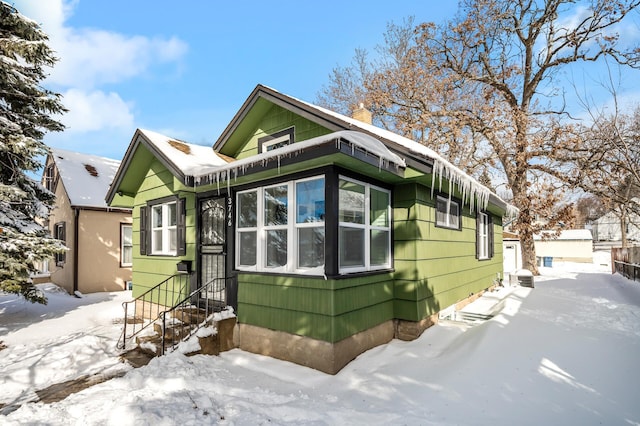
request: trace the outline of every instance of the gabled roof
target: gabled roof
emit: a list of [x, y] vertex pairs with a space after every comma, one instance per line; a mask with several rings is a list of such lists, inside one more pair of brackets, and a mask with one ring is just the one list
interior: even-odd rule
[[198, 169], [198, 174], [193, 175], [196, 185], [223, 182], [236, 177], [257, 166], [262, 169], [271, 162], [279, 164], [290, 159], [294, 161], [301, 155], [311, 149], [330, 145], [337, 152], [342, 152], [354, 157], [358, 157], [362, 161], [374, 161], [379, 170], [384, 169], [388, 171], [404, 169], [406, 165], [403, 159], [392, 152], [378, 139], [363, 133], [354, 131], [340, 131], [287, 145], [274, 150], [237, 160], [220, 167], [216, 167], [209, 171], [202, 169]]
[[[177, 178], [186, 186], [193, 186], [227, 182], [232, 178], [258, 172], [270, 164], [280, 169], [281, 164], [299, 161], [321, 158], [337, 153], [344, 158], [353, 157], [370, 165], [375, 162], [376, 167], [402, 179], [404, 170], [409, 167], [417, 171], [420, 179], [429, 179], [432, 190], [443, 190], [453, 195], [457, 190], [457, 195], [472, 208], [486, 208], [490, 204], [514, 216], [517, 210], [470, 176], [427, 147], [397, 134], [294, 98], [262, 85], [258, 85], [244, 103], [214, 145], [213, 149], [191, 144], [147, 130], [137, 129], [106, 198], [108, 203], [112, 203], [117, 194], [123, 203], [132, 200], [151, 162], [155, 157]], [[282, 147], [228, 164], [229, 160], [255, 131], [255, 126], [273, 106], [277, 105], [326, 129], [332, 133]], [[130, 167], [134, 160], [136, 167]]]
[[72, 207], [109, 208], [105, 200], [105, 196], [118, 169], [120, 161], [108, 158], [91, 155], [55, 148], [51, 148], [51, 158], [55, 165]]
[[[392, 132], [284, 94], [264, 85], [257, 85], [213, 146], [214, 150], [227, 154], [224, 149], [225, 145], [236, 132], [243, 133], [254, 129], [244, 129], [243, 124], [250, 115], [264, 113], [267, 107], [264, 101], [274, 104], [291, 111], [332, 131], [350, 130], [360, 132], [382, 141], [384, 145], [403, 159], [407, 166], [412, 166], [428, 174], [432, 174], [433, 180], [430, 185], [436, 189], [442, 189], [443, 179], [447, 180], [450, 186], [455, 185], [462, 195], [463, 201], [470, 201], [472, 211], [476, 201], [483, 208], [490, 202], [504, 209], [511, 216], [516, 214], [517, 209], [507, 203], [482, 184], [445, 159], [433, 150], [417, 142]], [[448, 192], [451, 193], [453, 188], [449, 187]]]
[[[115, 175], [112, 186], [106, 194], [106, 202], [111, 203], [118, 192], [130, 196], [134, 194], [147, 171], [149, 165], [153, 158], [158, 159], [167, 169], [183, 183], [192, 176], [210, 172], [226, 164], [233, 159], [215, 153], [211, 147], [196, 145], [149, 130], [137, 129], [125, 154], [122, 165]], [[132, 178], [127, 180], [131, 186], [123, 188], [123, 183], [127, 174]], [[130, 166], [135, 157], [137, 157], [135, 169]]]

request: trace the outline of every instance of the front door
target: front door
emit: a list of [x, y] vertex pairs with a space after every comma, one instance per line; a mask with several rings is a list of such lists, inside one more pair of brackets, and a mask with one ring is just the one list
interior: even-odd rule
[[201, 222], [199, 243], [200, 265], [198, 284], [202, 289], [201, 297], [223, 307], [226, 305], [226, 246], [225, 197], [219, 197], [200, 200], [200, 218]]

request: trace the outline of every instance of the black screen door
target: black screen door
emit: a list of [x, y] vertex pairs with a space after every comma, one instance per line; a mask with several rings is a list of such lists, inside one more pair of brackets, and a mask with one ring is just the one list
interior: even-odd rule
[[226, 240], [225, 211], [225, 197], [201, 200], [200, 207], [201, 226], [200, 231], [200, 260], [199, 287], [206, 287], [200, 296], [225, 306], [226, 302]]

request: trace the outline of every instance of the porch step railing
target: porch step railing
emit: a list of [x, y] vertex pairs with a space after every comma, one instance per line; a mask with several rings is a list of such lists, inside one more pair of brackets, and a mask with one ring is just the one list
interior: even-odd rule
[[160, 336], [161, 336], [160, 354], [163, 355], [167, 349], [174, 350], [180, 342], [187, 339], [195, 333], [201, 327], [208, 323], [213, 313], [219, 312], [227, 306], [224, 300], [224, 293], [226, 289], [226, 278], [215, 278], [191, 293], [185, 298], [170, 309], [161, 312], [158, 319], [161, 326]]
[[176, 301], [185, 295], [190, 288], [191, 274], [180, 273], [171, 276], [147, 291], [135, 299], [123, 303], [124, 313], [124, 322], [122, 338], [117, 347], [124, 350], [128, 341], [151, 325], [158, 318], [160, 313], [168, 307], [174, 306]]

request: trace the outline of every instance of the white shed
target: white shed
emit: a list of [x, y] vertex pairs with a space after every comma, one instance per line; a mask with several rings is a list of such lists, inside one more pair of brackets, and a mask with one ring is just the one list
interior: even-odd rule
[[593, 263], [593, 238], [590, 230], [584, 229], [577, 229], [573, 230], [563, 230], [559, 236], [555, 237], [553, 231], [549, 231], [534, 235], [534, 241], [536, 252], [536, 256], [542, 260], [541, 265], [546, 266], [550, 266], [548, 263], [555, 261], [564, 261], [588, 263]]

